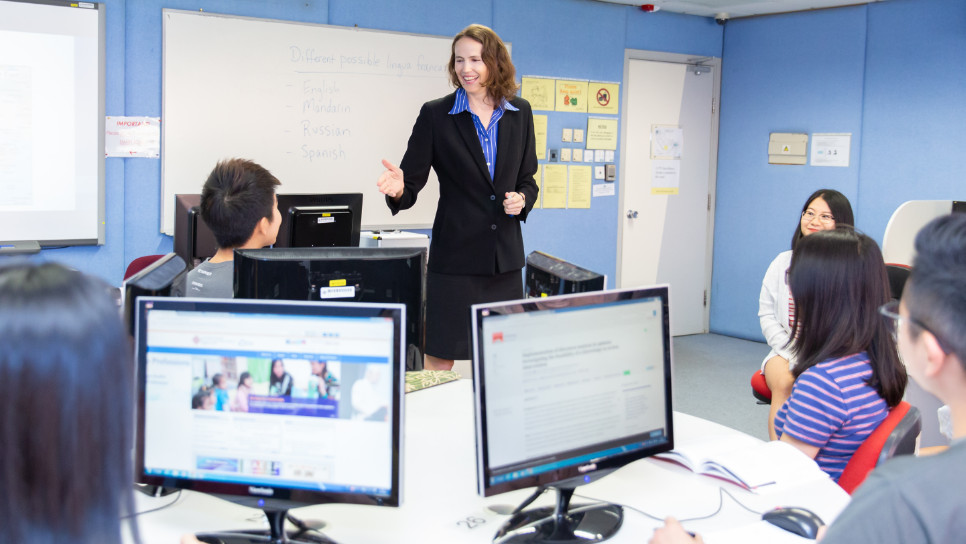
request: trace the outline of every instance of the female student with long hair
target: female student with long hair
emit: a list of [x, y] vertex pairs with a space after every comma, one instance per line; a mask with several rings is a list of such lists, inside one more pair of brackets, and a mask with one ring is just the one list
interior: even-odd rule
[[768, 419], [769, 438], [775, 440], [774, 419], [779, 409], [791, 393], [793, 378], [792, 371], [796, 362], [791, 350], [790, 342], [795, 313], [787, 283], [787, 273], [794, 248], [800, 240], [814, 233], [844, 225], [854, 226], [853, 212], [848, 199], [840, 192], [830, 189], [818, 189], [806, 199], [793, 233], [790, 250], [780, 253], [771, 263], [763, 280], [759, 303], [759, 317], [763, 335], [771, 350], [762, 363], [761, 371], [771, 392], [771, 407]]
[[[0, 267], [0, 476], [0, 488], [5, 496], [0, 502], [0, 541], [37, 544], [72, 543], [121, 544], [122, 516], [133, 513], [133, 474], [131, 450], [134, 408], [133, 356], [117, 308], [106, 284], [56, 264], [22, 264]], [[129, 530], [137, 542], [138, 534], [132, 519]], [[107, 393], [103, 384], [115, 384]]]
[[907, 380], [906, 371], [899, 359], [891, 325], [877, 310], [891, 298], [887, 274], [880, 250], [872, 239], [848, 227], [813, 234], [798, 241], [789, 270], [789, 285], [795, 304], [795, 326], [792, 333], [792, 354], [797, 362], [792, 372], [795, 379], [791, 394], [775, 417], [775, 428], [780, 440], [791, 443], [816, 460], [820, 467], [836, 481], [855, 450], [901, 400]]

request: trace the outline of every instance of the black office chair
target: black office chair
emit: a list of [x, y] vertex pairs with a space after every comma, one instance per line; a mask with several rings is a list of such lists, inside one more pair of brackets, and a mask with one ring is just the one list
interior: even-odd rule
[[897, 300], [901, 298], [904, 286], [912, 269], [908, 265], [893, 263], [887, 263], [886, 266], [892, 298]]

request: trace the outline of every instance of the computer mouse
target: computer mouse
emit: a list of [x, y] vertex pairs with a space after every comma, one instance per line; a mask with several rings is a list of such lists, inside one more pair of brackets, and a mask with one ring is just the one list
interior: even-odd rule
[[815, 539], [819, 528], [825, 525], [823, 521], [818, 515], [807, 509], [798, 507], [778, 507], [763, 514], [762, 518], [763, 520], [790, 532], [809, 539]]

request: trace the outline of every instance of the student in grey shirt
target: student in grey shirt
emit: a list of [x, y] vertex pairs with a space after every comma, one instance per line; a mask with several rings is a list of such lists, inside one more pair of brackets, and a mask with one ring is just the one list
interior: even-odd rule
[[275, 189], [280, 183], [269, 171], [252, 161], [241, 159], [231, 159], [217, 163], [203, 186], [201, 198], [201, 217], [214, 234], [219, 247], [215, 255], [188, 272], [181, 288], [177, 294], [190, 297], [219, 298], [233, 298], [233, 257], [235, 249], [260, 248], [274, 244], [281, 222]]

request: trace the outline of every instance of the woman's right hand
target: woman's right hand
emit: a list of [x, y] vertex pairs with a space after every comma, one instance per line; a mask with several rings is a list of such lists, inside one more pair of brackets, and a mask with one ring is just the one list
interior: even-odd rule
[[380, 192], [387, 195], [394, 200], [398, 201], [402, 197], [404, 186], [404, 179], [402, 170], [387, 160], [383, 159], [382, 164], [386, 169], [379, 178], [377, 185]]

